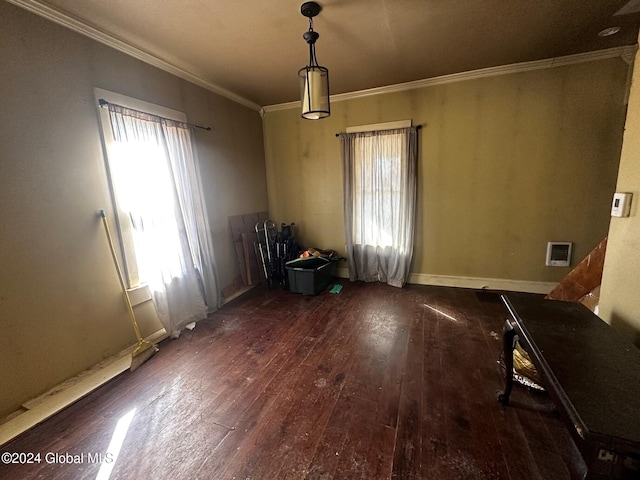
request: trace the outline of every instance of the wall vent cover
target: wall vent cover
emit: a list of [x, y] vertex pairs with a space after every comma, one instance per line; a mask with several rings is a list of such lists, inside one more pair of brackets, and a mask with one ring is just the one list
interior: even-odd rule
[[570, 266], [572, 246], [572, 242], [548, 242], [547, 246], [546, 261], [546, 266], [565, 267]]

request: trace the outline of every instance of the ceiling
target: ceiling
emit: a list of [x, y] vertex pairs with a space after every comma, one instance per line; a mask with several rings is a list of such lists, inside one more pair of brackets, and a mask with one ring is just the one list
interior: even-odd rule
[[[479, 69], [636, 44], [640, 22], [640, 0], [319, 0], [323, 10], [314, 20], [314, 29], [321, 35], [316, 45], [318, 62], [329, 69], [332, 94], [358, 91]], [[256, 108], [293, 101], [299, 98], [297, 70], [308, 63], [308, 47], [301, 35], [308, 29], [308, 20], [300, 14], [300, 0], [36, 0], [7, 0], [228, 96]], [[607, 37], [598, 37], [598, 32], [610, 26], [621, 26], [620, 33]]]

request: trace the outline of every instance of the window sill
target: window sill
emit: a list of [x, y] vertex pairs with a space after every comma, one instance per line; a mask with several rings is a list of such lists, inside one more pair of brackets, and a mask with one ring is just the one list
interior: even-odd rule
[[147, 284], [143, 284], [129, 289], [126, 289], [132, 306], [138, 305], [148, 301], [152, 299], [150, 291]]

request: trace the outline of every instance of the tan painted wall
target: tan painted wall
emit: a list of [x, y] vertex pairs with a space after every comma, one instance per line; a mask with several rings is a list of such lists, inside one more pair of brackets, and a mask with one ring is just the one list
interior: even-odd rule
[[[267, 209], [267, 193], [261, 119], [257, 113], [4, 2], [0, 4], [0, 417], [12, 412], [22, 403], [133, 343], [134, 339], [104, 234], [96, 214], [99, 207], [111, 211], [99, 134], [99, 125], [93, 90], [96, 86], [185, 112], [190, 121], [212, 126], [212, 133], [197, 132], [197, 141], [222, 288], [232, 282], [238, 271], [229, 233], [227, 216]], [[147, 303], [136, 310], [145, 336], [160, 328], [152, 308]]]
[[630, 218], [611, 218], [601, 292], [600, 316], [626, 334], [640, 347], [640, 209], [639, 205], [640, 199], [640, 54], [637, 54], [635, 64], [628, 109], [616, 191], [633, 193], [633, 197]]
[[412, 273], [549, 282], [559, 281], [570, 269], [545, 267], [546, 241], [574, 241], [574, 265], [607, 235], [609, 206], [616, 179], [625, 111], [624, 98], [629, 67], [622, 59], [610, 59], [581, 64], [459, 82], [333, 103], [330, 118], [315, 122], [300, 119], [298, 109], [269, 111], [264, 118], [265, 144], [270, 210], [277, 221], [298, 223], [300, 239], [305, 245], [344, 251], [342, 176], [339, 143], [334, 134], [350, 126], [408, 119], [423, 126], [420, 134], [417, 223]]

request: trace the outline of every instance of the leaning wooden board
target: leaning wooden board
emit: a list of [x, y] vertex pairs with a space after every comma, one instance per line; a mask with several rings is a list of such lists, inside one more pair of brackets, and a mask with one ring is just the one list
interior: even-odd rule
[[259, 269], [253, 246], [255, 239], [255, 225], [259, 222], [263, 222], [269, 218], [268, 212], [256, 212], [253, 213], [229, 217], [229, 222], [232, 238], [243, 285], [253, 285], [260, 282]]

